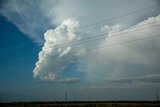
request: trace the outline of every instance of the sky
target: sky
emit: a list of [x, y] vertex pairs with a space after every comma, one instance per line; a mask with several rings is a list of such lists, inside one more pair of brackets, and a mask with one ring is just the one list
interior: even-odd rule
[[1, 0], [0, 3], [0, 80], [0, 102], [27, 101], [65, 101], [65, 92], [68, 92], [68, 100], [96, 100], [156, 100], [156, 95], [160, 95], [160, 54], [160, 32], [159, 28], [160, 22], [160, 4], [159, 0], [93, 0], [23, 0]]

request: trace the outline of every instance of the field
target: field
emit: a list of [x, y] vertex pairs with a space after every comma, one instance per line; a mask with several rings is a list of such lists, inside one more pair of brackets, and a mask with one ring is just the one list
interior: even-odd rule
[[158, 101], [70, 101], [66, 102], [20, 102], [4, 103], [0, 103], [0, 107], [160, 107], [160, 102]]

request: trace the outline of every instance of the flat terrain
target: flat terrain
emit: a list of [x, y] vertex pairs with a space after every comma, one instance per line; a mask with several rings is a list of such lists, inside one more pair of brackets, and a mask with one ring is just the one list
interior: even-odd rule
[[160, 107], [160, 102], [158, 101], [70, 101], [66, 102], [21, 102], [5, 103], [0, 103], [0, 107]]

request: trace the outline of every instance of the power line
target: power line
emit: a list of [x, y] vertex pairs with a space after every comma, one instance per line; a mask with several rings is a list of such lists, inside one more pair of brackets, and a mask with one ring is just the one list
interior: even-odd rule
[[[84, 41], [89, 39], [96, 38], [97, 37], [106, 35], [106, 33], [104, 34], [102, 34], [89, 37], [81, 39], [82, 40], [78, 40], [66, 43], [53, 46], [56, 47], [66, 45], [73, 43], [78, 42]], [[160, 21], [155, 21], [157, 22], [152, 22], [141, 25], [140, 25], [136, 27], [130, 28], [127, 30], [133, 29], [141, 27], [155, 23], [156, 23], [160, 22]], [[120, 31], [116, 31], [113, 33], [115, 33]], [[147, 28], [149, 28], [148, 26]], [[145, 29], [144, 27], [143, 29]], [[116, 33], [115, 35], [117, 35]], [[156, 25], [155, 24], [155, 26], [156, 26]], [[151, 27], [152, 27], [152, 26], [151, 25]], [[137, 29], [137, 30], [138, 30], [139, 29]], [[141, 30], [141, 29], [140, 28], [140, 30]], [[112, 36], [113, 36], [113, 35], [112, 34]]]
[[[100, 47], [90, 48], [86, 49], [86, 51], [89, 51], [101, 48], [113, 47], [114, 46], [125, 44], [132, 42], [134, 42], [148, 39], [152, 38], [159, 37], [160, 35], [155, 35], [147, 37], [131, 40], [122, 42], [120, 42], [113, 44], [101, 46]], [[56, 57], [60, 56], [57, 54], [58, 55], [48, 56], [50, 57], [45, 56], [45, 58]], [[68, 54], [69, 54], [69, 53], [68, 52]]]
[[[101, 48], [113, 47], [114, 46], [125, 44], [132, 42], [134, 42], [144, 40], [153, 38], [158, 37], [160, 36], [160, 35], [154, 35], [152, 36], [146, 37], [137, 39], [129, 40], [130, 41], [119, 42], [114, 44], [99, 46], [101, 47], [90, 48], [86, 50], [87, 52], [93, 50], [95, 50]], [[46, 58], [59, 57], [58, 53], [57, 55], [49, 56], [50, 57], [46, 56], [45, 56], [43, 61], [42, 62], [42, 66], [44, 63]], [[70, 54], [72, 53], [67, 53]]]
[[87, 49], [87, 51], [91, 50], [95, 50], [96, 49], [109, 47], [119, 45], [128, 43], [138, 41], [152, 38], [157, 37], [159, 37], [160, 35], [153, 35], [155, 36], [151, 36], [143, 38], [136, 39], [123, 42], [119, 42], [115, 44], [108, 45], [104, 46], [106, 45], [94, 48]]
[[[52, 49], [56, 49], [65, 47], [71, 45], [75, 45], [87, 42], [87, 43], [90, 42], [102, 39], [106, 38], [106, 34], [107, 35], [105, 32], [104, 34], [102, 34], [90, 37], [75, 41], [63, 44], [57, 45], [53, 46], [55, 47], [50, 47], [45, 50], [46, 52], [47, 50], [50, 51]], [[108, 36], [108, 38], [111, 38], [116, 36], [120, 36], [120, 35], [129, 33], [137, 31], [144, 30], [146, 29], [155, 27], [160, 26], [159, 24], [157, 25], [155, 25], [143, 28], [137, 29], [132, 31], [124, 32], [116, 34], [112, 34], [112, 36]], [[91, 39], [93, 40], [90, 40]]]
[[[55, 47], [57, 48], [54, 47], [48, 48], [44, 51], [50, 51], [52, 49], [56, 49], [68, 46], [69, 45], [76, 45], [87, 42], [87, 43], [99, 40], [106, 38], [106, 35], [107, 34], [102, 34], [100, 35], [92, 36], [93, 38], [92, 37], [90, 41], [90, 38], [86, 39], [88, 38], [77, 41], [75, 41], [61, 45], [60, 47]], [[147, 29], [155, 27], [158, 27], [160, 25], [158, 24], [159, 25], [155, 25], [143, 28], [135, 29], [135, 28], [139, 28], [138, 27], [134, 27], [134, 28], [135, 30], [130, 31], [126, 32], [119, 33], [115, 34], [112, 34], [112, 36], [108, 36], [107, 38], [111, 38], [116, 36], [120, 36], [120, 35], [129, 33], [138, 31]], [[12, 54], [11, 58], [16, 58], [17, 56], [15, 55], [14, 57]], [[22, 54], [18, 56], [21, 56], [19, 57], [24, 57], [24, 55]], [[37, 49], [32, 49], [34, 50], [30, 50], [33, 51], [37, 51]], [[149, 24], [151, 24], [150, 22]], [[7, 59], [9, 59], [8, 57]]]
[[[78, 27], [81, 28], [85, 28], [86, 27], [95, 25], [101, 23], [109, 21], [122, 17], [137, 13], [141, 11], [143, 11], [154, 8], [154, 7], [158, 7], [160, 5], [156, 5], [149, 7], [139, 10], [135, 11], [125, 14], [114, 17], [107, 19], [101, 20], [94, 23], [89, 24], [82, 26]], [[98, 40], [103, 39], [103, 37], [99, 38], [99, 36], [101, 35], [97, 35], [89, 38], [85, 38], [86, 40], [84, 41], [88, 40], [91, 40], [89, 39], [94, 38], [94, 40], [88, 41], [86, 42], [90, 42]], [[128, 41], [116, 44], [113, 44], [110, 46], [114, 45], [113, 46], [127, 43], [141, 40], [145, 39], [149, 39], [147, 38], [140, 38], [142, 39]], [[85, 42], [82, 40], [79, 41], [74, 41], [70, 43], [65, 44], [60, 44], [63, 45], [67, 45], [68, 44], [68, 45], [72, 43], [73, 45], [73, 43], [82, 41], [84, 42], [80, 42], [83, 43]], [[106, 35], [107, 34], [102, 34], [102, 36]], [[93, 50], [93, 48], [91, 49], [87, 49], [89, 50]], [[104, 47], [99, 47], [99, 48], [103, 48]], [[33, 49], [32, 51], [35, 50], [35, 49]], [[113, 36], [114, 35], [110, 36], [113, 37]], [[156, 38], [158, 36], [157, 34]], [[78, 43], [76, 44], [81, 44], [79, 43]], [[36, 50], [38, 50], [40, 49], [36, 49]], [[25, 56], [23, 55], [22, 55], [20, 56]], [[107, 46], [106, 46], [105, 47], [109, 47]], [[98, 38], [96, 38], [97, 36]]]
[[[142, 41], [140, 40], [145, 40], [157, 37], [159, 37], [160, 35], [153, 35], [153, 36], [142, 38], [131, 40], [123, 42], [119, 42], [114, 44], [101, 46], [99, 47], [94, 48], [90, 48], [85, 51], [88, 51], [95, 50], [100, 48], [104, 48], [116, 46], [129, 43], [131, 42]], [[48, 58], [53, 57], [57, 57], [60, 55], [55, 55], [51, 56], [48, 57], [46, 55], [44, 59]], [[12, 65], [18, 64], [21, 63], [25, 63], [25, 62], [28, 63], [28, 61], [23, 61], [23, 62], [19, 62], [11, 64]], [[0, 67], [3, 67], [2, 64]], [[68, 54], [69, 54], [69, 53], [68, 52]], [[43, 62], [44, 64], [44, 61]], [[8, 65], [7, 64], [7, 66], [8, 66]]]
[[95, 23], [90, 24], [82, 26], [83, 28], [89, 26], [95, 25], [99, 23], [105, 22], [116, 19], [120, 17], [128, 16], [129, 15], [134, 14], [138, 12], [150, 9], [156, 7], [160, 6], [160, 5], [155, 5], [153, 6], [152, 6], [145, 8], [135, 11], [121, 15], [107, 19], [95, 22]]
[[[110, 18], [102, 20], [89, 24], [82, 26], [78, 27], [70, 28], [70, 30], [75, 30], [75, 28], [81, 28], [79, 29], [83, 28], [87, 28], [86, 27], [95, 25], [101, 23], [106, 22], [117, 19], [118, 18], [126, 16], [137, 13], [143, 11], [151, 9], [157, 7], [159, 7], [160, 5], [152, 5], [154, 6], [147, 7], [139, 10], [133, 11], [129, 13], [124, 14]], [[66, 32], [65, 30], [64, 33]], [[28, 44], [31, 45], [33, 44]]]
[[[75, 43], [78, 42], [85, 43], [85, 41], [90, 42], [102, 39], [105, 37], [99, 38], [100, 37], [98, 36], [103, 36], [107, 34], [100, 34], [102, 35], [91, 36], [93, 37], [86, 38], [79, 40], [64, 44], [57, 45], [57, 46], [51, 47], [51, 49], [58, 46], [60, 46], [62, 46], [57, 48], [65, 47], [65, 45], [74, 44], [72, 45], [81, 44], [79, 43]], [[95, 23], [89, 24], [89, 25], [81, 26], [81, 28], [84, 27], [91, 26], [91, 25], [95, 25], [96, 23], [102, 23], [104, 20], [105, 22], [108, 21], [113, 20], [117, 18], [125, 16], [136, 13], [142, 11], [150, 9], [156, 7], [160, 6], [159, 5], [155, 5], [150, 7], [149, 7], [139, 10], [135, 11], [125, 14], [111, 18], [99, 21], [98, 21]], [[152, 22], [150, 23], [146, 23], [149, 24], [154, 23], [156, 22]], [[38, 49], [33, 49], [32, 51], [36, 50], [40, 50]], [[88, 40], [91, 39], [95, 39], [91, 41]], [[97, 39], [94, 38], [98, 37]], [[22, 56], [23, 58], [23, 55], [19, 55]], [[143, 24], [142, 26], [144, 26]], [[111, 37], [113, 37], [112, 35]], [[30, 45], [32, 45], [31, 43]], [[11, 57], [13, 57], [12, 55]]]
[[70, 28], [70, 30], [74, 30], [76, 28], [87, 28], [85, 27], [96, 25], [100, 23], [106, 22], [117, 19], [121, 17], [127, 16], [133, 14], [143, 11], [151, 9], [157, 7], [159, 7], [160, 5], [155, 5], [148, 7], [134, 11], [124, 14], [110, 18], [109, 18], [102, 20], [89, 24], [82, 26], [78, 27]]

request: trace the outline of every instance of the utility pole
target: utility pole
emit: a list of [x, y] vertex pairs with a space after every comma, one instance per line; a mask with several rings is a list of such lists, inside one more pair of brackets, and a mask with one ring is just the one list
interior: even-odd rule
[[156, 95], [157, 101], [159, 101], [159, 97], [157, 93]]
[[68, 96], [66, 91], [65, 94], [65, 101], [67, 102], [68, 99], [67, 98]]
[[76, 101], [76, 95], [75, 97], [75, 103]]
[[55, 96], [54, 101], [55, 103], [57, 100]]

